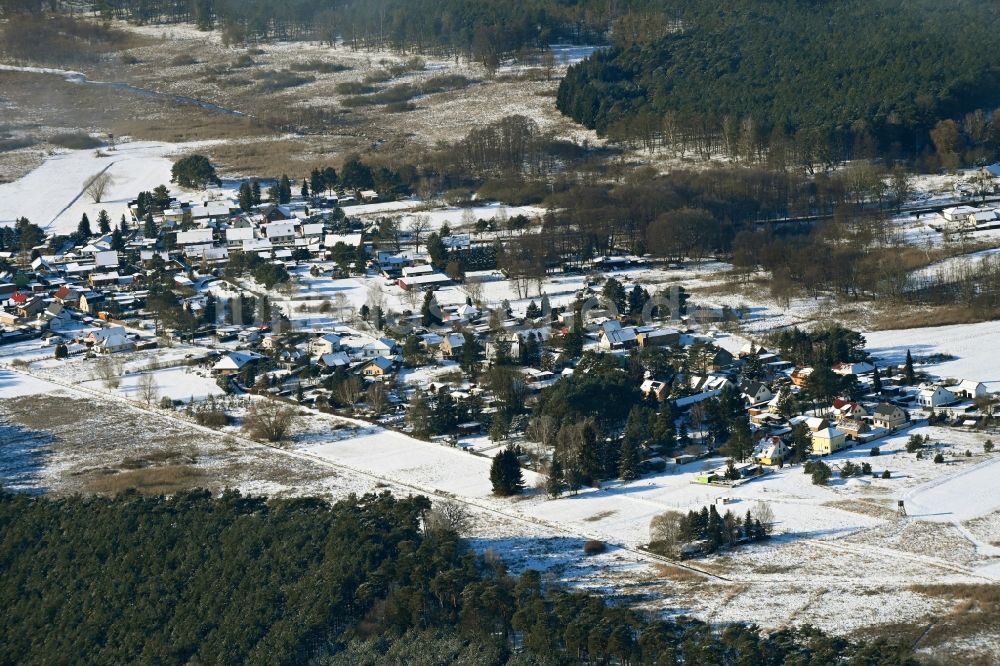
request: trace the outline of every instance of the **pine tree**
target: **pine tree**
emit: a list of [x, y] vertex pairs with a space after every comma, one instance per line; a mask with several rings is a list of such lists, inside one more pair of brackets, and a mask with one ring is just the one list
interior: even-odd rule
[[118, 251], [122, 251], [125, 249], [124, 242], [121, 230], [117, 228], [112, 232], [111, 249]]
[[904, 369], [904, 377], [907, 385], [912, 385], [916, 382], [912, 356], [909, 348], [907, 351]]
[[553, 460], [549, 470], [545, 485], [547, 494], [554, 499], [559, 497], [562, 493], [565, 483], [563, 476], [561, 467], [557, 460]]
[[531, 319], [536, 319], [540, 315], [540, 311], [538, 307], [532, 299], [526, 309], [526, 318]]
[[146, 238], [155, 238], [158, 234], [157, 228], [151, 213], [147, 213], [144, 220], [143, 235]]
[[518, 461], [518, 455], [516, 449], [512, 447], [507, 447], [495, 456], [491, 465], [490, 478], [494, 494], [501, 496], [508, 496], [519, 494], [524, 488], [522, 473]]
[[424, 326], [428, 326], [440, 323], [440, 320], [435, 313], [436, 305], [433, 291], [426, 291], [421, 309], [421, 324]]
[[90, 222], [86, 213], [84, 212], [78, 225], [77, 234], [81, 239], [89, 238], [92, 234]]
[[291, 199], [291, 186], [290, 181], [286, 174], [282, 174], [278, 184], [278, 204], [288, 204]]
[[879, 394], [883, 391], [883, 386], [882, 381], [878, 367], [876, 366], [874, 369], [872, 379], [872, 387], [874, 392]]
[[123, 234], [129, 232], [129, 225], [125, 214], [122, 214], [119, 224], [119, 228]]
[[306, 178], [303, 178], [301, 187], [300, 191], [300, 195], [304, 198], [308, 198], [310, 195], [310, 191], [308, 181]]
[[474, 335], [465, 331], [463, 335], [464, 339], [460, 357], [460, 367], [471, 379], [475, 379], [478, 373], [479, 366], [480, 346]]
[[106, 210], [102, 209], [98, 213], [97, 221], [99, 233], [104, 234], [110, 233], [111, 229], [110, 218]]
[[238, 194], [238, 201], [241, 209], [245, 212], [250, 211], [254, 204], [254, 197], [251, 186], [248, 182], [243, 182], [240, 186]]
[[262, 201], [262, 197], [260, 185], [256, 179], [251, 182], [251, 202], [253, 206], [261, 205]]
[[618, 472], [622, 481], [631, 481], [639, 477], [638, 470], [640, 461], [638, 446], [629, 439], [627, 437], [623, 442], [621, 447]]

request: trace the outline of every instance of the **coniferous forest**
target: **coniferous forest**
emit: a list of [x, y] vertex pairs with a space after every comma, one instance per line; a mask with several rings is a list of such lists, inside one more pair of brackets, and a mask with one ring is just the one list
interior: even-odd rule
[[821, 159], [825, 150], [835, 159], [918, 155], [931, 141], [930, 132], [940, 120], [961, 118], [980, 109], [988, 115], [1000, 101], [1000, 58], [986, 46], [1000, 29], [1000, 7], [996, 2], [971, 0], [941, 3], [930, 0], [841, 0], [834, 2], [735, 0], [728, 2], [664, 2], [674, 20], [660, 31], [637, 40], [619, 30], [614, 46], [571, 68], [559, 91], [558, 106], [564, 113], [598, 132], [626, 138], [649, 125], [651, 116], [668, 133], [687, 130], [718, 133], [727, 154], [740, 153], [732, 144], [743, 142], [742, 153], [765, 149], [768, 144], [796, 139], [800, 147], [809, 143]]
[[425, 519], [431, 504], [423, 497], [396, 499], [387, 493], [346, 500], [332, 505], [317, 499], [265, 500], [228, 492], [215, 499], [205, 491], [184, 492], [168, 498], [143, 496], [131, 491], [112, 499], [97, 497], [50, 498], [0, 494], [0, 568], [4, 573], [0, 587], [0, 664], [68, 663], [359, 664], [421, 663], [520, 664], [614, 663], [623, 664], [816, 664], [912, 664], [907, 651], [883, 641], [856, 643], [808, 628], [786, 629], [765, 635], [753, 625], [712, 626], [687, 618], [664, 620], [603, 602], [600, 598], [543, 585], [537, 571], [511, 576], [500, 558], [475, 556], [450, 528]]

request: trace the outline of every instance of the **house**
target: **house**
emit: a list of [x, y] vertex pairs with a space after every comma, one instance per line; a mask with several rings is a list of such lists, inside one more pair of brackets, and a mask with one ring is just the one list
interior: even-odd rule
[[780, 437], [766, 437], [756, 446], [752, 456], [753, 461], [759, 464], [766, 465], [781, 465], [790, 456], [791, 451]]
[[393, 365], [392, 360], [387, 357], [381, 356], [373, 358], [362, 366], [360, 371], [363, 376], [367, 377], [378, 378], [383, 377], [391, 372]]
[[328, 353], [322, 354], [318, 360], [318, 365], [330, 369], [335, 369], [339, 367], [346, 367], [350, 365], [350, 359], [346, 353], [341, 351], [342, 352]]
[[176, 243], [178, 246], [198, 244], [209, 244], [213, 243], [213, 229], [195, 229], [193, 230], [176, 232]]
[[310, 339], [308, 346], [309, 353], [314, 356], [319, 357], [339, 351], [341, 347], [341, 337], [332, 333], [328, 333]]
[[942, 215], [946, 221], [950, 222], [957, 225], [963, 225], [969, 223], [970, 217], [975, 214], [978, 210], [977, 208], [963, 205], [954, 207], [946, 208], [942, 210]]
[[254, 364], [263, 357], [256, 353], [245, 351], [235, 351], [227, 354], [212, 366], [212, 373], [219, 376], [232, 376], [237, 374], [249, 365]]
[[835, 399], [833, 402], [833, 410], [836, 420], [839, 422], [844, 419], [851, 418], [860, 418], [868, 415], [866, 410], [861, 404], [841, 399]]
[[809, 431], [813, 433], [830, 427], [830, 422], [826, 419], [818, 417], [810, 417], [804, 416], [792, 419], [793, 425], [801, 422], [805, 424]]
[[955, 394], [941, 386], [923, 386], [918, 392], [916, 398], [916, 402], [920, 407], [929, 408], [934, 408], [955, 402]]
[[47, 320], [49, 329], [53, 331], [67, 330], [72, 324], [72, 318], [68, 310], [62, 303], [56, 302], [51, 302], [43, 314], [44, 318]]
[[645, 398], [654, 397], [658, 401], [662, 402], [665, 398], [669, 396], [669, 392], [670, 386], [665, 382], [653, 379], [645, 379], [640, 386], [640, 391]]
[[813, 453], [819, 455], [827, 455], [843, 449], [847, 447], [846, 440], [846, 434], [842, 431], [832, 427], [827, 427], [817, 431], [812, 434], [812, 445]]
[[38, 296], [33, 296], [24, 300], [20, 303], [15, 302], [15, 311], [18, 316], [24, 318], [34, 317], [44, 311], [46, 307], [44, 300]]
[[273, 222], [287, 220], [291, 218], [291, 210], [286, 206], [274, 204], [269, 204], [261, 210], [261, 214], [265, 222]]
[[608, 320], [603, 323], [600, 335], [599, 345], [602, 349], [609, 350], [613, 350], [630, 349], [636, 347], [638, 343], [636, 332], [634, 327], [629, 327], [623, 328], [618, 320]]
[[833, 373], [843, 376], [854, 375], [860, 375], [874, 372], [875, 366], [866, 362], [854, 362], [852, 363], [838, 363], [832, 366]]
[[859, 418], [845, 418], [837, 424], [837, 429], [845, 433], [846, 437], [855, 441], [859, 440], [861, 436], [871, 432], [871, 428], [866, 420]]
[[729, 366], [733, 363], [734, 359], [733, 355], [729, 352], [727, 350], [719, 348], [714, 351], [714, 353], [709, 360], [709, 365], [712, 370], [717, 371]]
[[970, 380], [962, 380], [959, 384], [948, 387], [948, 390], [953, 393], [959, 398], [973, 400], [980, 398], [987, 397], [989, 393], [987, 387], [981, 382], [977, 382]]
[[377, 192], [373, 190], [364, 190], [360, 192], [361, 199], [366, 202], [372, 202], [377, 201], [379, 196]]
[[762, 382], [756, 381], [745, 382], [741, 390], [742, 395], [747, 402], [751, 405], [756, 405], [771, 400], [774, 396], [768, 386]]
[[230, 228], [225, 230], [225, 239], [226, 245], [230, 248], [238, 249], [243, 247], [244, 241], [253, 241], [255, 238], [255, 230], [250, 227], [241, 227], [239, 228]]
[[439, 347], [443, 358], [454, 358], [461, 353], [465, 343], [465, 337], [462, 333], [452, 332], [444, 336]]
[[791, 374], [791, 382], [797, 387], [804, 387], [808, 381], [808, 377], [812, 374], [814, 368], [808, 367], [795, 369]]
[[676, 329], [668, 328], [655, 328], [648, 331], [645, 327], [637, 332], [636, 337], [639, 346], [643, 348], [647, 347], [666, 346], [672, 346], [678, 344], [680, 340], [680, 333]]
[[383, 337], [371, 342], [367, 343], [361, 347], [361, 355], [365, 358], [371, 358], [379, 356], [389, 357], [396, 351], [396, 344], [392, 339]]
[[295, 240], [296, 232], [296, 222], [272, 222], [264, 226], [264, 230], [267, 240], [273, 244], [290, 243]]
[[100, 329], [92, 331], [85, 337], [84, 341], [94, 350], [100, 353], [112, 353], [132, 351], [135, 349], [135, 343], [126, 333], [124, 327], [116, 326], [105, 329]]
[[64, 285], [55, 292], [53, 297], [56, 302], [73, 307], [79, 306], [81, 291], [73, 286]]
[[899, 406], [884, 402], [881, 402], [876, 408], [872, 416], [872, 423], [877, 427], [883, 428], [891, 431], [903, 426], [909, 422], [909, 417], [906, 411]]

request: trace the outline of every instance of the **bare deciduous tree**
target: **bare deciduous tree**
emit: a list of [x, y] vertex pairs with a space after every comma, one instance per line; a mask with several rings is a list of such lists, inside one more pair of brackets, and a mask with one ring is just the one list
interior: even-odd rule
[[366, 393], [366, 402], [370, 410], [377, 416], [382, 415], [388, 405], [388, 390], [382, 382], [374, 382], [369, 387]]
[[140, 378], [138, 384], [138, 394], [140, 398], [147, 406], [151, 406], [159, 397], [159, 386], [153, 374], [149, 373], [145, 373]]
[[650, 538], [650, 550], [667, 555], [675, 555], [680, 546], [681, 521], [682, 515], [676, 512], [670, 511], [657, 515], [651, 520], [649, 528]]
[[254, 400], [243, 420], [243, 430], [253, 438], [270, 442], [279, 442], [287, 438], [296, 420], [296, 414], [293, 408], [271, 399]]
[[764, 530], [765, 534], [769, 535], [773, 532], [774, 518], [774, 513], [769, 503], [762, 501], [757, 501], [751, 513], [753, 517], [759, 521]]
[[84, 183], [84, 190], [88, 196], [90, 196], [95, 203], [101, 203], [108, 189], [113, 183], [113, 177], [105, 171], [92, 176]]
[[443, 501], [435, 503], [432, 509], [426, 514], [424, 522], [425, 530], [429, 533], [448, 531], [462, 534], [468, 531], [472, 526], [472, 516], [466, 506], [456, 502]]
[[336, 387], [336, 393], [340, 402], [352, 408], [356, 404], [360, 397], [362, 392], [362, 388], [359, 380], [355, 377], [349, 377], [339, 383]]
[[419, 253], [421, 238], [428, 230], [430, 226], [430, 219], [428, 215], [415, 215], [412, 219], [409, 225], [409, 232], [414, 241], [416, 251]]
[[107, 389], [112, 390], [116, 388], [120, 385], [120, 379], [122, 370], [122, 366], [120, 362], [112, 357], [108, 356], [103, 356], [97, 360], [95, 368], [97, 376], [101, 379]]

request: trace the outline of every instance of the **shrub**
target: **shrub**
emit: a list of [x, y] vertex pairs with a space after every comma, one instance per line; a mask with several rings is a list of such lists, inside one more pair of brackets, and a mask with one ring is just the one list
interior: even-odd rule
[[942, 453], [938, 453], [933, 457], [933, 462], [939, 464], [944, 462], [944, 457]]
[[167, 396], [163, 396], [160, 401], [160, 409], [172, 409], [174, 405], [173, 400]]
[[866, 462], [864, 462], [861, 466], [861, 473], [866, 475], [872, 473], [872, 468], [870, 464]]
[[61, 147], [74, 150], [89, 149], [96, 148], [104, 144], [101, 141], [83, 132], [69, 132], [56, 134], [49, 138], [49, 143]]
[[873, 457], [875, 456], [879, 456], [880, 454], [880, 448], [878, 447], [873, 447], [870, 451], [869, 455]]
[[589, 540], [584, 543], [583, 549], [586, 556], [591, 556], [603, 553], [606, 551], [606, 545], [603, 541], [597, 540]]
[[884, 470], [881, 476], [882, 479], [889, 479], [891, 478], [891, 474], [889, 470], [887, 469], [885, 470]]
[[306, 62], [295, 63], [290, 66], [291, 71], [325, 73], [336, 73], [350, 70], [351, 68], [343, 64], [324, 61], [318, 59], [314, 59]]
[[988, 453], [992, 452], [994, 449], [994, 444], [991, 439], [987, 439], [984, 443], [983, 447], [985, 452]]
[[353, 81], [355, 82], [345, 82], [339, 83], [335, 86], [335, 90], [338, 94], [349, 95], [363, 95], [375, 92], [376, 88], [363, 82]]
[[821, 461], [817, 461], [812, 464], [812, 471], [810, 472], [813, 484], [818, 485], [826, 485], [831, 477], [832, 476], [832, 472], [829, 466], [825, 463]]
[[187, 54], [180, 54], [171, 59], [170, 65], [175, 66], [187, 66], [197, 64], [198, 60], [193, 55]]

